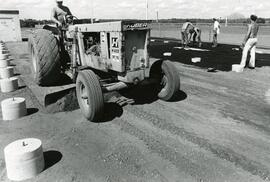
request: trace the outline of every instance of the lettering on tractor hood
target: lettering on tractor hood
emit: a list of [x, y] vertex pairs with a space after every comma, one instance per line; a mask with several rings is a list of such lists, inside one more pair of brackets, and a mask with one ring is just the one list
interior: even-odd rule
[[149, 29], [148, 26], [148, 24], [146, 23], [133, 23], [129, 24], [124, 24], [123, 27], [124, 30], [128, 30], [141, 29]]

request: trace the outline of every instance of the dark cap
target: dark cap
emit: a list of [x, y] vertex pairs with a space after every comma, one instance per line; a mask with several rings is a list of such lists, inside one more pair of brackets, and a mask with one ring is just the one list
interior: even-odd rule
[[252, 21], [255, 21], [259, 18], [255, 15], [251, 15], [250, 18]]

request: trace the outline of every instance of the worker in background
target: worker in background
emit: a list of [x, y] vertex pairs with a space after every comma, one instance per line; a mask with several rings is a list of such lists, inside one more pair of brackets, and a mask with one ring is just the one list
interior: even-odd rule
[[194, 26], [189, 20], [185, 20], [187, 21], [182, 25], [181, 36], [182, 34], [182, 41], [183, 47], [187, 47], [187, 46], [189, 42], [189, 33], [190, 29], [193, 29], [194, 27]]
[[218, 22], [216, 18], [213, 18], [214, 23], [213, 26], [213, 40], [212, 45], [213, 43], [212, 47], [217, 47], [218, 43], [218, 37], [217, 39], [218, 35], [219, 33], [220, 35], [220, 23]]
[[252, 15], [250, 16], [251, 24], [248, 25], [248, 30], [246, 35], [242, 44], [243, 50], [242, 57], [240, 65], [242, 65], [244, 68], [246, 64], [246, 62], [248, 51], [250, 51], [250, 57], [249, 66], [247, 66], [251, 69], [255, 69], [255, 59], [256, 51], [257, 39], [257, 35], [259, 30], [259, 26], [257, 23], [257, 17], [256, 15]]
[[202, 46], [201, 37], [201, 29], [195, 26], [193, 27], [195, 28], [190, 29], [189, 35], [190, 33], [189, 41], [192, 37], [193, 39], [193, 47], [195, 44], [197, 39], [198, 41], [198, 47], [201, 47]]
[[68, 7], [64, 6], [63, 5], [63, 0], [56, 0], [56, 2], [57, 6], [53, 8], [51, 15], [51, 20], [58, 25], [57, 26], [57, 27], [61, 27], [65, 26], [66, 22], [66, 18], [71, 17], [72, 17], [72, 14]]

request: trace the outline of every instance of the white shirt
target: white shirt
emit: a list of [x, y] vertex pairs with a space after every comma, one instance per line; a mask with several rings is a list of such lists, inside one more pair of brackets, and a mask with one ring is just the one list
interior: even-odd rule
[[221, 33], [220, 32], [220, 25], [218, 21], [215, 21], [214, 24], [214, 28], [213, 29], [217, 31], [217, 34]]

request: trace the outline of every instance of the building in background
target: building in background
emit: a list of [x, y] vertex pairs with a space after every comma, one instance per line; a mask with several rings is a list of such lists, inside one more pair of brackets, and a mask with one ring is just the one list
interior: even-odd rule
[[19, 11], [17, 10], [0, 10], [0, 40], [6, 42], [12, 41], [12, 42], [16, 41], [20, 41], [22, 40], [21, 36], [21, 32], [19, 16]]

